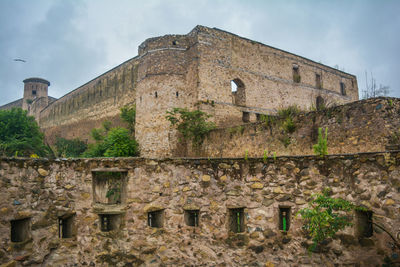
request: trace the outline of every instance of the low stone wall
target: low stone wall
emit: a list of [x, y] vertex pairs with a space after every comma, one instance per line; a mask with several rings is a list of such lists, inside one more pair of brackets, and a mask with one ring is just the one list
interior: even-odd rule
[[[285, 132], [282, 126], [283, 121], [278, 119], [274, 123], [267, 125], [261, 122], [246, 124], [213, 130], [203, 144], [199, 155], [208, 157], [244, 157], [246, 150], [249, 157], [262, 157], [265, 151], [270, 157], [274, 154], [279, 155], [314, 155], [313, 145], [317, 143], [318, 128], [328, 128], [328, 154], [354, 153], [386, 150], [386, 146], [390, 144], [392, 136], [396, 133], [400, 134], [400, 98], [375, 98], [373, 99], [363, 100], [321, 110], [298, 115], [294, 118], [295, 130], [292, 134]], [[189, 156], [197, 156], [199, 152], [193, 152], [189, 146], [187, 150]]]
[[[372, 266], [381, 265], [385, 257], [395, 262], [399, 252], [388, 234], [375, 226], [371, 237], [356, 236], [360, 218], [354, 220], [355, 226], [347, 228], [321, 248], [321, 253], [308, 254], [306, 247], [312, 242], [305, 237], [300, 219], [295, 216], [299, 209], [305, 207], [311, 196], [326, 187], [331, 187], [334, 197], [341, 197], [367, 208], [372, 212], [372, 221], [385, 228], [399, 241], [400, 227], [400, 151], [388, 153], [370, 153], [334, 156], [322, 158], [312, 156], [257, 159], [164, 159], [156, 160], [136, 158], [56, 160], [3, 158], [0, 162], [0, 241], [0, 264], [11, 266], [179, 266], [187, 265], [218, 266]], [[287, 211], [290, 228], [286, 234], [280, 230], [280, 211]], [[186, 224], [198, 224], [197, 228]]]

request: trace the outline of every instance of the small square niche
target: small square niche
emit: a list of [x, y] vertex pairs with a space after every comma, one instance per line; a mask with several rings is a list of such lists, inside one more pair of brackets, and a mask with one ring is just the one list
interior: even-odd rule
[[127, 171], [118, 170], [110, 169], [112, 170], [96, 171], [92, 171], [93, 177], [93, 199], [94, 203], [101, 204], [124, 204], [126, 197]]
[[30, 237], [30, 224], [31, 218], [26, 218], [22, 219], [12, 220], [10, 221], [11, 225], [11, 242], [23, 242], [29, 239]]
[[186, 225], [194, 227], [198, 227], [199, 225], [199, 210], [185, 210], [184, 214], [184, 218]]
[[72, 238], [74, 234], [73, 235], [74, 227], [74, 215], [66, 215], [68, 216], [63, 216], [58, 218], [59, 226], [59, 238]]
[[148, 222], [148, 226], [155, 228], [161, 228], [163, 227], [164, 219], [164, 210], [158, 210], [154, 211], [148, 212], [147, 216]]
[[233, 209], [229, 209], [229, 230], [232, 232], [239, 233], [244, 232], [245, 228], [244, 212], [244, 208], [231, 208]]
[[100, 224], [100, 228], [102, 232], [107, 232], [120, 229], [122, 218], [121, 214], [99, 214]]

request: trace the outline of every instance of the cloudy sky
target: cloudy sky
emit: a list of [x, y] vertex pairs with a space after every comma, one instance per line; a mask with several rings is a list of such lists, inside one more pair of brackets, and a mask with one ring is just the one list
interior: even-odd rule
[[[41, 77], [50, 81], [49, 95], [56, 97], [61, 96], [128, 59], [137, 55], [137, 46], [147, 38], [168, 34], [186, 34], [197, 25], [216, 27], [305, 57], [330, 66], [337, 66], [342, 70], [357, 75], [360, 91], [365, 88], [365, 71], [373, 75], [377, 83], [390, 86], [391, 90], [390, 95], [400, 97], [400, 0], [358, 0], [336, 0], [270, 1], [264, 0], [67, 0], [0, 0], [0, 106], [23, 96], [23, 79], [30, 77]], [[17, 58], [24, 59], [26, 63], [13, 60]]]

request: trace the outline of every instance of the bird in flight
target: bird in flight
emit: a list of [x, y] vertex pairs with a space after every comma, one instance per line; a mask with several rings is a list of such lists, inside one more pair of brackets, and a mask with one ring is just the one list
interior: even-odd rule
[[23, 62], [25, 63], [26, 61], [22, 59], [14, 59], [14, 61], [18, 61]]

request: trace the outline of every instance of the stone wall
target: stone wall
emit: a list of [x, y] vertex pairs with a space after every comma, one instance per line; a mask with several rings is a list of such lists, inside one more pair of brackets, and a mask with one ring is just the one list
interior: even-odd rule
[[47, 141], [51, 144], [53, 144], [57, 135], [66, 138], [79, 138], [82, 140], [90, 140], [90, 132], [92, 128], [101, 127], [102, 122], [108, 119], [112, 120], [114, 126], [122, 124], [119, 118], [120, 108], [126, 105], [130, 105], [135, 104], [135, 92], [137, 69], [137, 63], [135, 57], [83, 85], [52, 103], [40, 112], [39, 124], [45, 134]]
[[[169, 128], [169, 122], [165, 119], [166, 111], [176, 107], [185, 107], [189, 109], [201, 109], [211, 114], [218, 126], [231, 126], [241, 122], [244, 112], [253, 122], [258, 114], [271, 114], [275, 109], [295, 103], [304, 108], [315, 106], [317, 97], [321, 97], [326, 103], [347, 103], [358, 99], [358, 90], [356, 77], [346, 73], [281, 50], [217, 29], [197, 25], [188, 35], [168, 35], [148, 39], [139, 46], [138, 56], [127, 61], [67, 94], [40, 112], [39, 122], [50, 145], [54, 142], [56, 134], [66, 138], [78, 138], [91, 141], [89, 134], [93, 126], [98, 128], [106, 118], [112, 118], [116, 125], [120, 123], [118, 116], [121, 107], [128, 104], [137, 104], [136, 134], [142, 155], [148, 157], [177, 155], [179, 147], [176, 130]], [[232, 93], [231, 88], [232, 79], [242, 85], [237, 93]], [[298, 80], [294, 78], [293, 67], [297, 68]], [[320, 76], [320, 83], [316, 83], [316, 75]]]
[[328, 153], [333, 154], [384, 151], [388, 145], [399, 144], [399, 140], [392, 140], [396, 133], [400, 136], [400, 99], [394, 98], [377, 98], [373, 99], [363, 100], [344, 105], [331, 107], [318, 111], [302, 113], [294, 117], [295, 130], [292, 134], [285, 131], [283, 125], [284, 119], [276, 118], [273, 123], [256, 122], [221, 128], [212, 131], [203, 143], [201, 151], [192, 151], [190, 143], [186, 150], [182, 149], [179, 155], [184, 156], [227, 157], [244, 157], [246, 150], [250, 157], [263, 157], [265, 151], [270, 157], [275, 153], [279, 155], [314, 155], [313, 145], [317, 143], [318, 128], [328, 128]]
[[[400, 205], [400, 151], [388, 153], [367, 153], [320, 157], [282, 157], [262, 159], [168, 159], [156, 160], [136, 158], [58, 160], [30, 159], [1, 159], [0, 176], [0, 194], [2, 201], [0, 205], [0, 263], [7, 263], [11, 266], [96, 266], [181, 266], [185, 265], [222, 266], [373, 266], [382, 265], [384, 258], [395, 261], [399, 251], [388, 234], [374, 224], [384, 227], [399, 243], [400, 227], [399, 211]], [[368, 237], [358, 231], [365, 221], [361, 215], [353, 216], [354, 226], [346, 228], [319, 248], [321, 253], [308, 254], [306, 247], [312, 242], [305, 237], [301, 227], [302, 223], [295, 215], [299, 209], [305, 207], [312, 194], [320, 192], [324, 187], [331, 187], [333, 197], [342, 197], [358, 205], [364, 206], [372, 212], [373, 230]], [[287, 233], [280, 231], [279, 215], [282, 210], [289, 214], [290, 225]]]
[[[197, 31], [198, 50], [201, 55], [199, 62], [199, 102], [214, 102], [213, 113], [218, 125], [229, 125], [242, 121], [242, 112], [272, 114], [274, 109], [283, 108], [295, 103], [302, 108], [307, 109], [316, 105], [316, 99], [319, 95], [327, 103], [333, 103], [342, 104], [358, 100], [358, 90], [356, 77], [346, 73], [287, 52], [220, 30], [203, 27], [196, 27], [193, 31]], [[242, 101], [235, 103], [231, 87], [231, 80], [243, 85]], [[293, 68], [297, 68], [299, 80], [294, 80]], [[342, 82], [346, 93], [342, 94], [340, 87]], [[315, 81], [318, 73], [320, 82]]]

